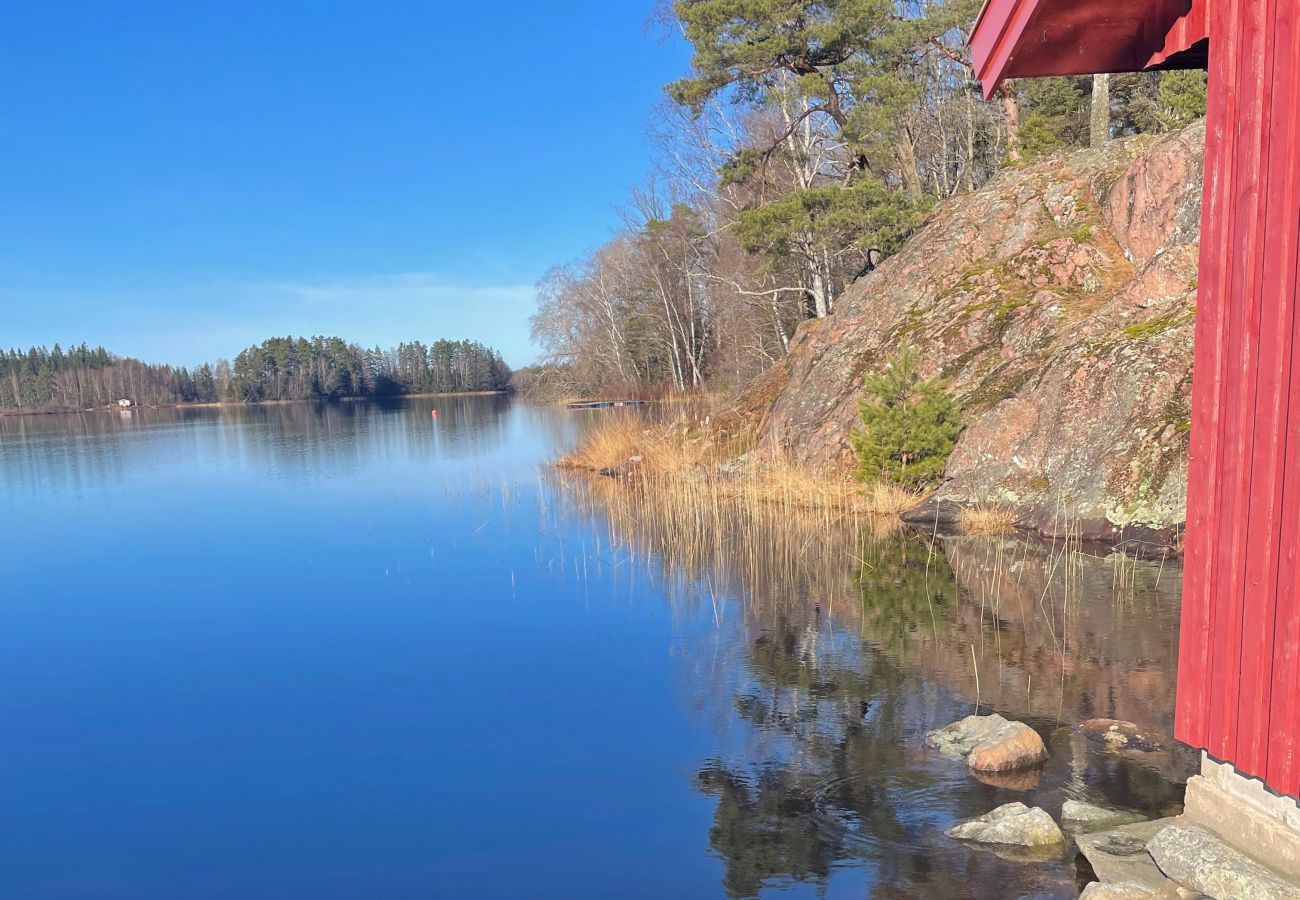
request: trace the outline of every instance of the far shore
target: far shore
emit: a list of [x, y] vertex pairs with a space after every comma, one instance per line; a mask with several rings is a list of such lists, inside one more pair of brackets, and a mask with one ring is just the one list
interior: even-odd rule
[[364, 397], [316, 398], [306, 398], [298, 400], [232, 401], [157, 404], [134, 404], [128, 408], [111, 405], [79, 409], [75, 408], [29, 410], [23, 409], [0, 409], [0, 417], [11, 417], [49, 415], [67, 415], [100, 412], [167, 409], [193, 409], [285, 405], [300, 403], [334, 403], [448, 397], [497, 396], [511, 394], [510, 390], [496, 391], [450, 392], [445, 393], [427, 392]]

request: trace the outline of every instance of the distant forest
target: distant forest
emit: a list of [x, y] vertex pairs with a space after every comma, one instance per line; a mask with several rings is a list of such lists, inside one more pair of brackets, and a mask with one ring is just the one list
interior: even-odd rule
[[439, 340], [428, 346], [418, 341], [402, 343], [392, 350], [365, 349], [336, 337], [274, 338], [240, 352], [232, 363], [225, 360], [191, 369], [146, 363], [83, 344], [64, 351], [60, 346], [0, 351], [0, 410], [41, 411], [100, 407], [125, 399], [136, 405], [319, 399], [506, 390], [512, 374], [498, 352], [478, 342]]

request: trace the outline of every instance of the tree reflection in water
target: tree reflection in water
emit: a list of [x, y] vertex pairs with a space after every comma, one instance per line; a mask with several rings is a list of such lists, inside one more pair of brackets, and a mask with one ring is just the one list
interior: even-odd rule
[[[1172, 752], [1135, 760], [1100, 753], [1075, 736], [1071, 726], [1096, 715], [1130, 718], [1168, 732], [1172, 718], [1180, 573], [1177, 566], [1091, 556], [1072, 546], [1050, 547], [1016, 540], [934, 539], [852, 520], [832, 529], [823, 517], [787, 508], [763, 511], [728, 509], [724, 503], [684, 524], [679, 510], [655, 511], [653, 494], [602, 483], [580, 487], [581, 502], [608, 520], [611, 541], [636, 558], [657, 560], [668, 595], [680, 606], [713, 603], [715, 631], [682, 659], [687, 690], [717, 736], [718, 751], [695, 770], [694, 787], [715, 802], [708, 846], [724, 865], [727, 895], [747, 898], [781, 885], [805, 883], [821, 891], [844, 872], [866, 882], [870, 897], [1076, 897], [1073, 851], [1015, 859], [949, 841], [942, 832], [954, 822], [1017, 799], [1056, 814], [1070, 796], [1163, 814], [1177, 811], [1192, 758]], [[1024, 719], [1047, 738], [1053, 756], [1044, 771], [981, 781], [923, 748], [924, 732], [981, 709]]]

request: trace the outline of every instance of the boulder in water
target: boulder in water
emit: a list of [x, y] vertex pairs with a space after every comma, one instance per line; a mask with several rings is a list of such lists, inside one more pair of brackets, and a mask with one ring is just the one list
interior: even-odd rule
[[981, 843], [1023, 847], [1042, 847], [1064, 843], [1064, 835], [1051, 816], [1042, 809], [1026, 807], [1023, 803], [1015, 802], [998, 808], [980, 817], [955, 826], [947, 832], [948, 836], [956, 839]]
[[990, 773], [1009, 772], [1035, 767], [1046, 761], [1048, 753], [1042, 738], [1033, 729], [1021, 722], [1009, 721], [998, 714], [986, 716], [972, 716], [929, 734], [925, 742], [946, 757], [954, 759], [962, 758], [973, 771]]

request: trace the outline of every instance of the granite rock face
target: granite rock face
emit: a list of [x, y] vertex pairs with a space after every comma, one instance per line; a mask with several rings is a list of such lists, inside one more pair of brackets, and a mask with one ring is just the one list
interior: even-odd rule
[[1010, 721], [998, 715], [972, 716], [927, 735], [926, 743], [948, 758], [963, 759], [971, 770], [981, 773], [999, 773], [1014, 772], [1040, 765], [1048, 759], [1048, 752], [1042, 738], [1031, 728], [1023, 723]]
[[1028, 807], [1018, 802], [1002, 806], [978, 818], [958, 825], [948, 831], [947, 836], [960, 840], [1007, 846], [1032, 847], [1053, 846], [1064, 842], [1064, 835], [1051, 816], [1042, 809]]
[[1170, 539], [1185, 518], [1186, 461], [1198, 253], [1204, 125], [1157, 138], [1135, 138], [1005, 171], [979, 191], [942, 203], [900, 252], [848, 289], [829, 318], [803, 324], [793, 341], [790, 354], [750, 388], [755, 408], [770, 408], [761, 427], [763, 446], [780, 450], [806, 466], [847, 471], [854, 464], [848, 436], [857, 422], [865, 375], [878, 371], [905, 344], [917, 350], [923, 375], [947, 378], [969, 424], [949, 461], [939, 498], [963, 504], [991, 501], [1015, 506], [1024, 525], [1052, 535], [1071, 530], [1099, 540]]
[[1147, 846], [1147, 850], [1165, 875], [1182, 886], [1190, 888], [1216, 900], [1300, 900], [1300, 888], [1277, 875], [1228, 846], [1209, 832], [1196, 826], [1175, 825], [1164, 829]]

